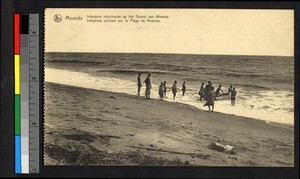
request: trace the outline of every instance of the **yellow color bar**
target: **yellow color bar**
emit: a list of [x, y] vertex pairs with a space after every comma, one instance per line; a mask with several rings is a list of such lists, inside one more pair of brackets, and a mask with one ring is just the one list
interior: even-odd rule
[[15, 94], [20, 94], [20, 55], [14, 55], [14, 65], [15, 81]]

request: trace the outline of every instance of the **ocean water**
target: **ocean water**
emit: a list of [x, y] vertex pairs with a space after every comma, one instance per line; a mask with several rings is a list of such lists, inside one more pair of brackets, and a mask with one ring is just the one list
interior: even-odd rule
[[[207, 109], [199, 99], [198, 91], [202, 82], [206, 84], [208, 80], [211, 80], [215, 88], [221, 83], [223, 91], [226, 91], [230, 84], [236, 87], [237, 95], [236, 106], [231, 107], [229, 98], [225, 97], [215, 102], [215, 111], [269, 121], [290, 124], [294, 124], [294, 57], [245, 56], [229, 56], [195, 55], [163, 54], [107, 54], [85, 53], [45, 53], [45, 81], [108, 91], [137, 95], [137, 87], [136, 80], [138, 71], [142, 73], [142, 80], [146, 77], [147, 73], [151, 71], [153, 84], [152, 95], [153, 98], [158, 98], [158, 87], [161, 81], [167, 81], [168, 90], [166, 100], [174, 102], [179, 102], [191, 105], [201, 109]], [[171, 99], [171, 87], [174, 80], [178, 81], [178, 92], [176, 100]], [[187, 86], [187, 91], [185, 96], [181, 96], [181, 85], [184, 80]], [[142, 94], [144, 94], [144, 88], [142, 88]]]

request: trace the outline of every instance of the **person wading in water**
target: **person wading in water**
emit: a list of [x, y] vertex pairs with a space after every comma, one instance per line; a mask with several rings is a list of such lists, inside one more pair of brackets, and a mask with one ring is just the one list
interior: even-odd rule
[[164, 86], [164, 97], [166, 97], [167, 88], [166, 83], [166, 82], [165, 80], [163, 84]]
[[233, 87], [233, 90], [231, 92], [231, 106], [235, 106], [235, 102], [237, 93], [235, 89], [235, 87]]
[[208, 84], [205, 86], [204, 91], [204, 99], [207, 101], [208, 94], [212, 91], [214, 91], [214, 87], [212, 85], [211, 81], [208, 81]]
[[140, 96], [141, 87], [142, 87], [141, 77], [141, 73], [138, 73], [137, 81], [138, 85], [138, 96]]
[[222, 85], [219, 85], [219, 86], [216, 91], [216, 97], [219, 97], [221, 94], [221, 92], [224, 93], [222, 89], [221, 90]]
[[182, 96], [184, 96], [186, 91], [186, 87], [185, 80], [182, 85]]
[[203, 81], [200, 87], [200, 89], [198, 93], [200, 97], [200, 102], [204, 97], [204, 84]]
[[173, 100], [175, 100], [176, 95], [177, 91], [177, 81], [174, 81], [174, 83], [172, 87], [173, 96]]

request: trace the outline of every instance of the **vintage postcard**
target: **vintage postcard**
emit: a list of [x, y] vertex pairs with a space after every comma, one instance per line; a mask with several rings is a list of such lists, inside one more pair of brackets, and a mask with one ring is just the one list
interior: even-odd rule
[[44, 165], [81, 166], [189, 166], [290, 167], [294, 166], [294, 10], [214, 9], [168, 9], [88, 8], [84, 9], [46, 8], [45, 13], [45, 35], [44, 123]]

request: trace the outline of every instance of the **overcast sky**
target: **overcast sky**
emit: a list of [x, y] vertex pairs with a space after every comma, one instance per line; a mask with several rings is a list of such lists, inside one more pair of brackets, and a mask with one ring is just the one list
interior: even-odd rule
[[[222, 54], [245, 55], [265, 55], [294, 56], [294, 10], [240, 10], [194, 9], [75, 9], [46, 9], [45, 14], [45, 52], [95, 52], [140, 53], [173, 53], [196, 54]], [[160, 23], [136, 23], [132, 22], [126, 23], [95, 23], [87, 22], [87, 15], [119, 15], [123, 16], [134, 15], [166, 15], [170, 18], [162, 19]], [[81, 16], [84, 20], [66, 20], [65, 16]], [[60, 23], [54, 21], [54, 14], [59, 14], [63, 17]]]

